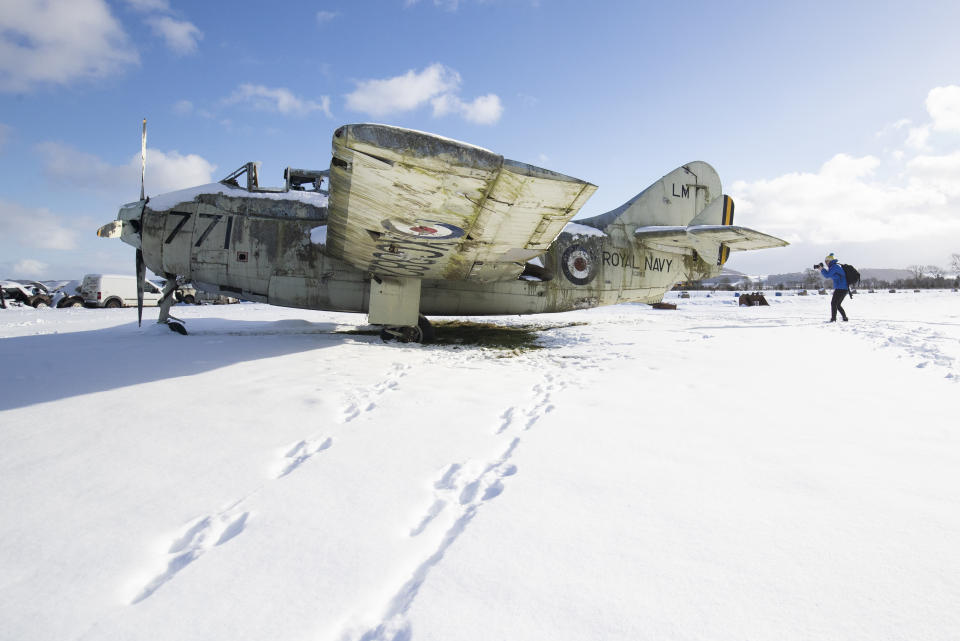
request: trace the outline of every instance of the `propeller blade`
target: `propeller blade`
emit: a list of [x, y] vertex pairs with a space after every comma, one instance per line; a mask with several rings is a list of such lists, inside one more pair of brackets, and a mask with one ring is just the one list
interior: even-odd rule
[[144, 291], [144, 282], [146, 269], [145, 266], [142, 249], [138, 248], [136, 251], [136, 267], [137, 289], [138, 313], [138, 326], [142, 326], [143, 299]]
[[141, 157], [142, 164], [140, 200], [144, 200], [145, 196], [144, 184], [146, 156], [146, 117], [143, 120], [142, 136]]

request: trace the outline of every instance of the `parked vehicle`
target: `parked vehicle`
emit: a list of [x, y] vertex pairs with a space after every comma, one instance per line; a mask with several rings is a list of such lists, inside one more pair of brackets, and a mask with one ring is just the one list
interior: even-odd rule
[[[80, 288], [84, 306], [112, 308], [137, 306], [137, 287], [136, 278], [130, 275], [88, 274], [84, 278]], [[161, 290], [148, 280], [144, 280], [143, 289], [143, 306], [158, 306], [161, 295]]]
[[84, 300], [80, 290], [81, 281], [75, 280], [69, 281], [59, 281], [55, 284], [51, 284], [50, 291], [52, 300], [49, 306], [57, 308], [83, 307]]
[[35, 281], [18, 281], [8, 280], [6, 281], [0, 281], [0, 288], [2, 288], [4, 298], [7, 303], [17, 303], [37, 308], [49, 307], [51, 303], [51, 294], [43, 284]]

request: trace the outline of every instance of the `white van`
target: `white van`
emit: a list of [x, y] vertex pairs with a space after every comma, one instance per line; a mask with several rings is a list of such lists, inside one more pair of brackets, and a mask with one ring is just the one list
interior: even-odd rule
[[[80, 292], [84, 300], [84, 305], [88, 307], [102, 307], [111, 308], [137, 306], [137, 292], [136, 277], [127, 275], [95, 274], [87, 274], [84, 278], [80, 288]], [[155, 285], [146, 279], [144, 283], [143, 306], [158, 306], [162, 291]]]

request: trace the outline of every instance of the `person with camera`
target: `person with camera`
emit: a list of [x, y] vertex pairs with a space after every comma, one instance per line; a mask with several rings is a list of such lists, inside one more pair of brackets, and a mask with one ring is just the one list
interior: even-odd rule
[[838, 310], [844, 322], [849, 320], [841, 304], [843, 299], [849, 292], [848, 284], [844, 270], [832, 252], [824, 258], [824, 263], [819, 263], [814, 265], [814, 269], [820, 269], [822, 276], [833, 280], [834, 288], [833, 295], [831, 301], [831, 317], [830, 322], [835, 322]]

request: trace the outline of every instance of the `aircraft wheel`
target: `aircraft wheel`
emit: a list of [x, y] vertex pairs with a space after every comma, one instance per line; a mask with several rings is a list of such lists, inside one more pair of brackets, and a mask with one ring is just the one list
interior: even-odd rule
[[384, 327], [379, 334], [382, 341], [387, 342], [393, 340], [397, 340], [403, 343], [431, 343], [434, 339], [434, 328], [424, 316], [420, 315], [416, 326], [393, 327]]
[[413, 342], [417, 343], [422, 342], [422, 332], [419, 326], [408, 326], [400, 328], [400, 336], [399, 338], [400, 342], [407, 343]]
[[432, 343], [435, 338], [435, 332], [433, 326], [426, 317], [421, 314], [418, 318], [418, 327], [420, 331], [420, 338], [419, 342], [426, 344]]
[[171, 322], [167, 324], [171, 330], [182, 335], [187, 335], [187, 331], [184, 326], [180, 323], [176, 322]]

